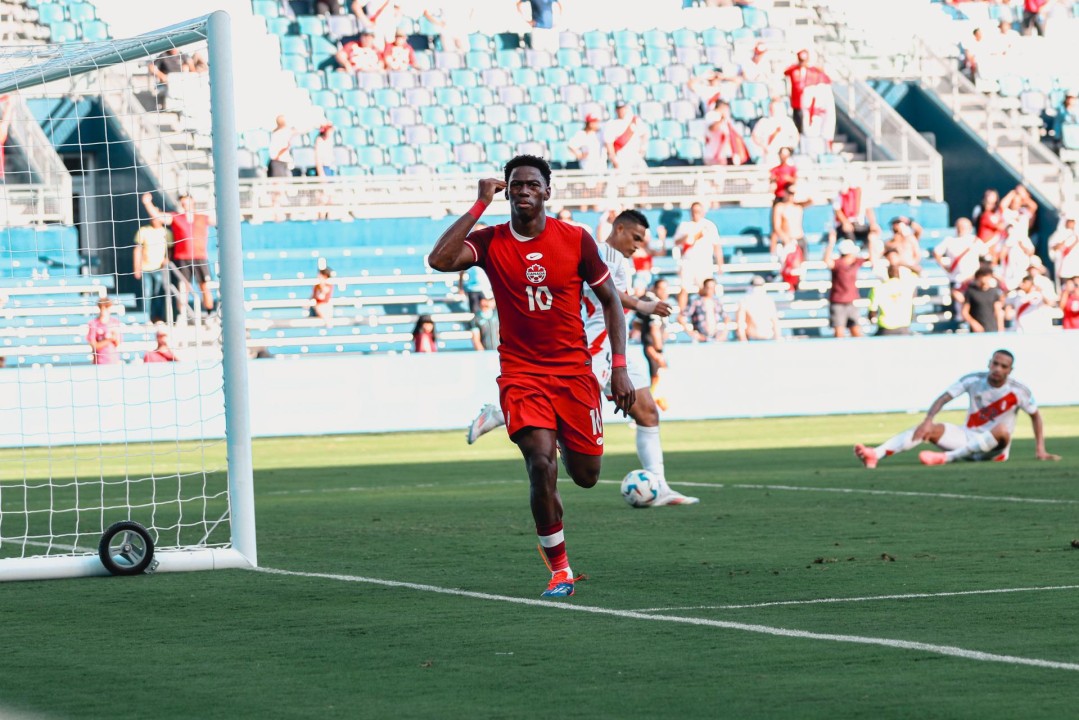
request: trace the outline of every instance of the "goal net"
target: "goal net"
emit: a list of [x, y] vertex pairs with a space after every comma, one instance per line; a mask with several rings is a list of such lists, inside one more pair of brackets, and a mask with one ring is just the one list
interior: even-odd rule
[[[229, 16], [220, 13], [131, 39], [0, 47], [0, 167], [0, 490], [0, 579], [30, 579], [105, 574], [98, 543], [114, 523], [131, 520], [145, 527], [155, 548], [153, 567], [160, 571], [254, 566], [256, 562], [252, 490], [230, 34]], [[82, 31], [107, 35], [100, 23], [82, 23]]]

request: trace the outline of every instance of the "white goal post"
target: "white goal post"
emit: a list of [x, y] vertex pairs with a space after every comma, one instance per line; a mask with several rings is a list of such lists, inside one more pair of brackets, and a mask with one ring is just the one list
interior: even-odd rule
[[[105, 41], [0, 47], [0, 111], [7, 117], [5, 182], [0, 183], [0, 580], [29, 580], [104, 575], [111, 550], [98, 549], [103, 534], [117, 522], [133, 521], [148, 529], [157, 572], [255, 567], [257, 563], [250, 430], [231, 25], [228, 14], [220, 12], [134, 38]], [[197, 275], [162, 260], [141, 228], [165, 225], [178, 240], [183, 222], [198, 224], [179, 201], [187, 194], [205, 218], [217, 298], [204, 308]], [[189, 67], [160, 86], [148, 72], [151, 61], [173, 48], [191, 53]]]

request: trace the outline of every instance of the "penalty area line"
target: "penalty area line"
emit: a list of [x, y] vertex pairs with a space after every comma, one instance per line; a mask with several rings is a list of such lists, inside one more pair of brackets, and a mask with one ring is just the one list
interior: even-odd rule
[[841, 634], [821, 633], [746, 623], [680, 616], [659, 615], [630, 610], [623, 610], [575, 604], [571, 601], [556, 601], [508, 596], [421, 584], [350, 575], [293, 571], [262, 567], [251, 571], [271, 575], [319, 579], [413, 590], [480, 600], [554, 609], [645, 621], [672, 623], [739, 631], [782, 637], [876, 646], [894, 649], [909, 650], [969, 660], [1053, 669], [1079, 671], [1079, 664], [991, 653], [950, 646], [893, 639]]

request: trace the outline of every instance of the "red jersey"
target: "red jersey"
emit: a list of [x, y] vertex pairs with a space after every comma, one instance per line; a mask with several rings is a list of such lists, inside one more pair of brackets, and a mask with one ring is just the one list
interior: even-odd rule
[[1002, 211], [999, 207], [991, 211], [984, 211], [980, 214], [978, 222], [977, 234], [978, 238], [984, 241], [992, 241], [998, 239], [1002, 233], [1004, 220]]
[[770, 171], [770, 177], [774, 185], [775, 195], [777, 198], [785, 191], [797, 180], [797, 167], [793, 165], [784, 163], [773, 167]]
[[209, 257], [207, 253], [209, 218], [205, 214], [195, 213], [190, 217], [185, 213], [172, 215], [171, 227], [174, 239], [172, 254], [174, 260], [205, 260]]
[[547, 217], [544, 232], [528, 241], [519, 241], [512, 233], [508, 223], [486, 228], [470, 234], [464, 242], [475, 254], [475, 265], [484, 269], [490, 281], [499, 314], [502, 341], [498, 348], [502, 374], [517, 373], [562, 376], [590, 374], [591, 357], [587, 349], [581, 311], [584, 282], [594, 287], [604, 283], [610, 274], [591, 235], [583, 228]]
[[1061, 297], [1061, 308], [1063, 312], [1063, 320], [1062, 325], [1065, 330], [1079, 330], [1079, 294], [1075, 293], [1071, 293]]
[[805, 88], [811, 86], [819, 84], [829, 84], [831, 81], [828, 75], [821, 69], [809, 66], [805, 67], [796, 64], [787, 68], [784, 73], [791, 82], [790, 99], [791, 108], [795, 110], [802, 109], [802, 99]]

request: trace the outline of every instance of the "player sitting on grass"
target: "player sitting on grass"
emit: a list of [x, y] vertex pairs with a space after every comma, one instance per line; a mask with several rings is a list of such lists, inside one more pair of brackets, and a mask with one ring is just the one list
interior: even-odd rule
[[[1008, 459], [1018, 408], [1030, 415], [1036, 444], [1035, 457], [1040, 460], [1060, 460], [1059, 456], [1046, 452], [1043, 421], [1031, 392], [1026, 386], [1009, 378], [1015, 357], [1009, 350], [998, 350], [992, 355], [988, 372], [971, 373], [963, 377], [937, 398], [920, 424], [893, 437], [878, 447], [872, 448], [859, 444], [854, 447], [855, 454], [868, 469], [876, 468], [879, 459], [912, 449], [924, 441], [935, 444], [945, 452], [922, 451], [918, 458], [924, 465], [938, 465], [961, 460], [983, 460], [1004, 461]], [[970, 403], [965, 426], [933, 422], [935, 417], [950, 400], [967, 393]]]
[[[628, 356], [629, 375], [635, 389], [636, 399], [629, 413], [635, 422], [637, 451], [643, 468], [659, 480], [662, 489], [652, 506], [696, 504], [699, 498], [688, 497], [670, 488], [665, 480], [663, 455], [659, 432], [659, 411], [650, 389], [650, 377], [642, 354], [633, 353]], [[646, 232], [649, 226], [647, 218], [637, 210], [626, 210], [616, 217], [610, 235], [598, 245], [600, 256], [609, 268], [624, 309], [646, 315], [670, 316], [672, 308], [664, 302], [639, 298], [629, 294], [628, 260], [637, 248], [646, 246]], [[602, 305], [591, 288], [586, 287], [582, 302], [582, 316], [592, 361], [592, 370], [607, 397], [611, 399], [612, 351], [605, 324]], [[487, 404], [470, 426], [467, 437], [470, 444], [484, 434], [506, 423], [502, 411], [494, 405]]]

